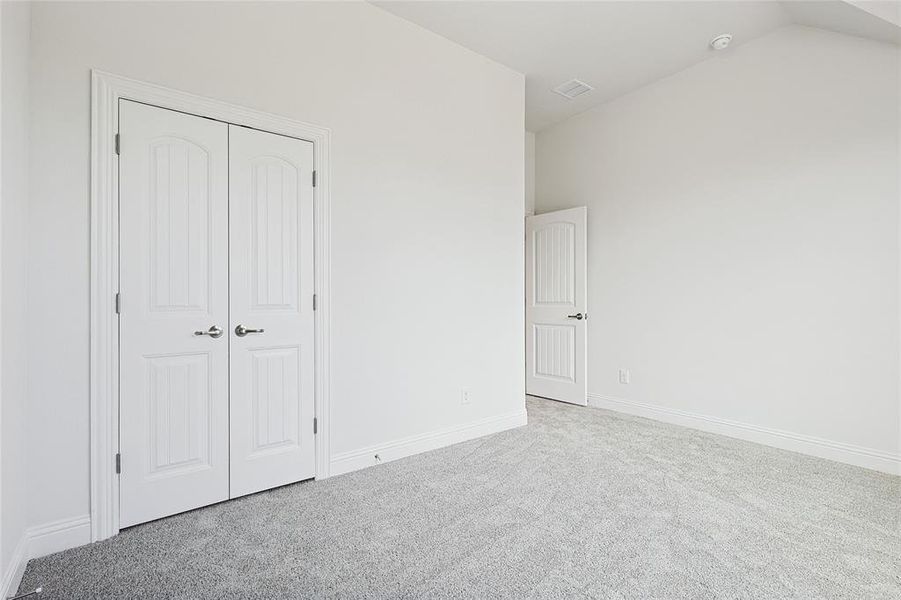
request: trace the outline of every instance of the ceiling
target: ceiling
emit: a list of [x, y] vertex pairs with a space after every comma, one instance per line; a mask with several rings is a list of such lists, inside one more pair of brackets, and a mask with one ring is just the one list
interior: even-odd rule
[[[899, 23], [890, 22], [899, 4], [892, 2], [876, 2], [872, 11], [861, 2], [834, 0], [800, 2], [740, 1], [571, 2], [558, 0], [510, 2], [480, 1], [374, 1], [378, 6], [526, 75], [526, 129], [536, 131], [686, 68], [712, 56], [708, 43], [716, 34], [731, 33], [736, 46], [793, 22], [897, 43], [901, 38]], [[553, 93], [551, 89], [575, 77], [593, 86], [595, 90], [570, 100]]]

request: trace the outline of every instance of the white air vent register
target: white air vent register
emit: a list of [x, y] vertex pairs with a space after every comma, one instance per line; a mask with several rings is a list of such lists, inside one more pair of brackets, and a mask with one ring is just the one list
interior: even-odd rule
[[577, 79], [573, 79], [554, 88], [553, 89], [554, 92], [568, 99], [572, 99], [590, 91], [594, 88], [593, 87]]

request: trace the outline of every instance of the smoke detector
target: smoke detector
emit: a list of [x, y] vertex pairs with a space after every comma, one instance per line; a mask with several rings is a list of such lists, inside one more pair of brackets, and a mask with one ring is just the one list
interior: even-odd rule
[[552, 91], [568, 99], [572, 99], [583, 94], [593, 90], [593, 87], [577, 79], [573, 79], [554, 88]]
[[722, 50], [728, 47], [732, 40], [732, 34], [722, 34], [713, 38], [710, 42], [709, 46], [715, 50]]

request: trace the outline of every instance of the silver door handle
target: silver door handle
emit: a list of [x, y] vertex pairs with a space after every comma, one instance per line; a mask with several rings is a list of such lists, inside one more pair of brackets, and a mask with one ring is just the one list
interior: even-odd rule
[[567, 318], [580, 320], [585, 319], [587, 319], [587, 314], [583, 315], [582, 313], [578, 313], [574, 315], [567, 315]]
[[206, 335], [212, 338], [218, 338], [223, 335], [223, 331], [219, 326], [213, 325], [206, 331], [199, 330], [194, 332], [194, 336], [202, 336]]
[[261, 333], [265, 332], [263, 328], [248, 328], [240, 324], [235, 328], [235, 334], [240, 337], [244, 337], [248, 334], [257, 333]]

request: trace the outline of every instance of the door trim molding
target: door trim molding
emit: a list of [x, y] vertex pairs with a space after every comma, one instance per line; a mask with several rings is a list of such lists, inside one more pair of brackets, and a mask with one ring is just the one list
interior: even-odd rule
[[330, 130], [323, 127], [92, 69], [91, 108], [91, 184], [90, 193], [91, 253], [90, 280], [90, 511], [91, 541], [103, 540], [119, 533], [119, 483], [115, 471], [115, 455], [119, 449], [118, 425], [119, 411], [118, 318], [115, 311], [115, 295], [118, 290], [118, 157], [115, 152], [115, 136], [118, 131], [118, 105], [121, 98], [307, 140], [314, 144], [314, 165], [317, 175], [314, 191], [314, 291], [317, 296], [314, 342], [315, 412], [318, 422], [316, 441], [316, 478], [329, 477], [330, 455], [329, 366], [330, 352]]

